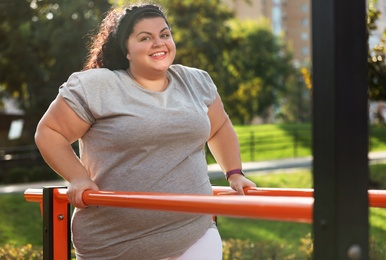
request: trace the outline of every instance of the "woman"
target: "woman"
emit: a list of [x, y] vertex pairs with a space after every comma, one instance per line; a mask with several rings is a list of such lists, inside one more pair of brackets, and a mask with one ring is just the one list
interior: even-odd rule
[[[72, 74], [59, 90], [59, 94], [40, 121], [36, 133], [36, 143], [47, 163], [60, 175], [69, 182], [68, 195], [70, 202], [76, 207], [72, 221], [73, 244], [76, 250], [77, 259], [208, 259], [212, 260], [221, 259], [222, 252], [221, 239], [210, 216], [158, 211], [89, 206], [82, 201], [82, 193], [86, 190], [106, 190], [198, 194], [212, 194], [204, 151], [206, 141], [215, 158], [226, 174], [232, 188], [243, 195], [243, 187], [256, 185], [242, 175], [237, 136], [225, 111], [215, 86], [208, 74], [204, 71], [179, 65], [172, 65], [176, 52], [170, 26], [159, 7], [152, 5], [143, 5], [129, 8], [122, 12], [113, 9], [105, 18], [90, 50], [90, 54], [84, 71]], [[80, 159], [75, 154], [70, 145], [79, 139]]]

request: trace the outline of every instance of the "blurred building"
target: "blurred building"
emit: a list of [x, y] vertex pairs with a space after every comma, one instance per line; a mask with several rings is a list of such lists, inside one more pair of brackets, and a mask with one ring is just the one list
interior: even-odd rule
[[311, 59], [311, 0], [250, 0], [248, 4], [245, 0], [228, 0], [229, 5], [235, 10], [237, 19], [246, 20], [246, 19], [259, 21], [262, 17], [269, 21], [274, 34], [283, 38], [293, 52], [294, 56], [294, 64], [301, 66], [309, 66]]

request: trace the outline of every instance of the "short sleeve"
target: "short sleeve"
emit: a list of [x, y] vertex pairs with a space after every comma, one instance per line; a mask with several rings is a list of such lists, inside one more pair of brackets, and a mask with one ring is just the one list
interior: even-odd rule
[[200, 91], [203, 91], [204, 102], [208, 107], [213, 104], [216, 98], [217, 94], [217, 88], [209, 74], [205, 71], [201, 71], [203, 78], [203, 82], [205, 82], [204, 86], [206, 86]]
[[76, 114], [86, 122], [91, 124], [95, 122], [95, 119], [90, 110], [88, 104], [86, 95], [83, 87], [76, 72], [69, 77], [68, 81], [63, 84], [59, 89], [59, 93], [64, 99], [69, 106], [73, 109]]
[[177, 64], [172, 65], [172, 69], [176, 71], [187, 85], [190, 86], [192, 93], [193, 91], [203, 104], [208, 107], [213, 104], [217, 96], [217, 88], [215, 84], [210, 76], [206, 71], [199, 69], [185, 66]]

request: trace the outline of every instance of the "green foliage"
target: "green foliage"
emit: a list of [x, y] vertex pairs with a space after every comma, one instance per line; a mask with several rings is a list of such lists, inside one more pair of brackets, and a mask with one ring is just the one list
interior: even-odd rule
[[255, 116], [259, 114], [259, 107], [258, 98], [260, 93], [263, 92], [263, 88], [262, 79], [256, 77], [244, 83], [240, 83], [238, 89], [231, 95], [230, 99], [235, 105], [233, 112], [238, 114], [239, 120], [244, 123], [251, 122]]
[[[292, 60], [292, 56], [284, 43], [277, 37], [273, 35], [272, 31], [262, 24], [249, 21], [240, 22], [234, 19], [231, 23], [233, 42], [237, 43], [236, 47], [231, 50], [229, 58], [232, 64], [229, 68], [234, 76], [233, 82], [237, 87], [236, 91], [233, 91], [227, 100], [233, 108], [230, 112], [230, 115], [238, 118], [240, 123], [250, 123], [253, 118], [258, 115], [267, 120], [269, 113], [268, 108], [274, 105], [278, 105], [279, 97], [285, 93], [288, 86], [290, 76], [293, 72]], [[249, 92], [243, 91], [247, 86], [250, 90]], [[244, 112], [248, 109], [248, 115]], [[249, 100], [246, 103], [245, 99]], [[252, 107], [250, 103], [254, 104]]]
[[5, 246], [0, 247], [0, 259], [8, 260], [15, 259], [32, 260], [39, 259], [43, 259], [43, 251], [41, 247], [34, 247], [30, 244], [20, 247], [8, 244], [3, 245]]
[[384, 125], [371, 125], [369, 129], [369, 141], [370, 151], [379, 151], [386, 150], [386, 126]]
[[[164, 5], [170, 21], [177, 46], [177, 56], [175, 62], [203, 69], [209, 72], [222, 96], [226, 108], [231, 117], [240, 122], [248, 124], [255, 115], [267, 117], [267, 108], [277, 104], [282, 92], [287, 88], [287, 82], [291, 69], [291, 57], [285, 45], [266, 27], [246, 22], [234, 21], [234, 11], [223, 1], [191, 0], [161, 0], [155, 1]], [[87, 34], [99, 24], [105, 11], [113, 4], [117, 6], [134, 3], [133, 1], [115, 0], [92, 1], [88, 0], [51, 2], [32, 0], [22, 0], [17, 2], [7, 1], [0, 4], [6, 8], [0, 8], [0, 38], [5, 40], [0, 42], [0, 84], [2, 88], [0, 96], [10, 95], [18, 99], [22, 107], [35, 121], [39, 119], [57, 93], [58, 88], [72, 72], [80, 70], [86, 55]]]
[[[266, 243], [268, 242], [259, 242], [248, 240], [234, 239], [230, 239], [223, 242], [223, 260], [244, 260], [261, 259], [268, 260], [281, 259], [283, 260], [298, 259], [299, 255], [295, 255], [291, 253], [286, 253], [283, 249], [286, 245], [274, 242]], [[301, 259], [306, 259], [305, 257], [301, 257]]]
[[48, 1], [22, 0], [20, 1], [6, 1], [1, 3], [0, 14], [0, 51], [0, 72], [0, 84], [5, 88], [7, 93], [17, 99], [26, 113], [35, 118], [40, 118], [42, 114], [56, 95], [59, 87], [68, 77], [74, 71], [80, 70], [86, 53], [86, 41], [85, 37], [98, 23], [102, 14], [111, 6], [105, 1], [91, 1], [87, 0], [75, 1], [62, 1], [56, 2]]
[[[368, 75], [369, 97], [372, 100], [386, 100], [386, 65], [385, 61], [386, 57], [385, 52], [386, 52], [385, 47], [386, 41], [384, 34], [378, 43], [373, 49], [369, 50], [368, 57]], [[371, 0], [373, 1], [368, 1], [368, 8], [367, 25], [370, 36], [377, 28], [376, 22], [378, 21], [381, 11], [377, 10], [374, 4], [377, 1]]]
[[294, 71], [288, 79], [287, 83], [288, 83], [283, 95], [280, 101], [280, 105], [279, 110], [277, 113], [277, 118], [279, 121], [284, 123], [289, 122], [296, 122], [303, 123], [311, 121], [312, 111], [311, 107], [312, 101], [312, 91], [311, 76], [309, 70], [304, 67], [298, 71]]
[[370, 189], [379, 189], [386, 190], [386, 165], [384, 164], [373, 164], [375, 165], [371, 165], [371, 174]]
[[177, 46], [177, 56], [175, 62], [190, 66], [196, 67], [207, 70], [211, 75], [220, 72], [217, 66], [221, 66], [223, 52], [230, 48], [230, 40], [229, 33], [230, 29], [225, 22], [234, 16], [232, 12], [221, 0], [210, 1], [204, 0], [170, 0], [165, 2], [167, 12], [173, 31], [173, 36]]

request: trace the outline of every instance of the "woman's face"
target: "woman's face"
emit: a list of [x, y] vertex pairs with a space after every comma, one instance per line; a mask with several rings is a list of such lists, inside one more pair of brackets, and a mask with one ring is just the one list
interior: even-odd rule
[[174, 61], [176, 50], [175, 44], [170, 30], [164, 19], [161, 17], [156, 17], [152, 18], [147, 18], [140, 21], [134, 26], [133, 33], [129, 36], [127, 45], [128, 47], [128, 52], [126, 56], [130, 63], [130, 70], [132, 73], [149, 74], [147, 73], [165, 72]]

